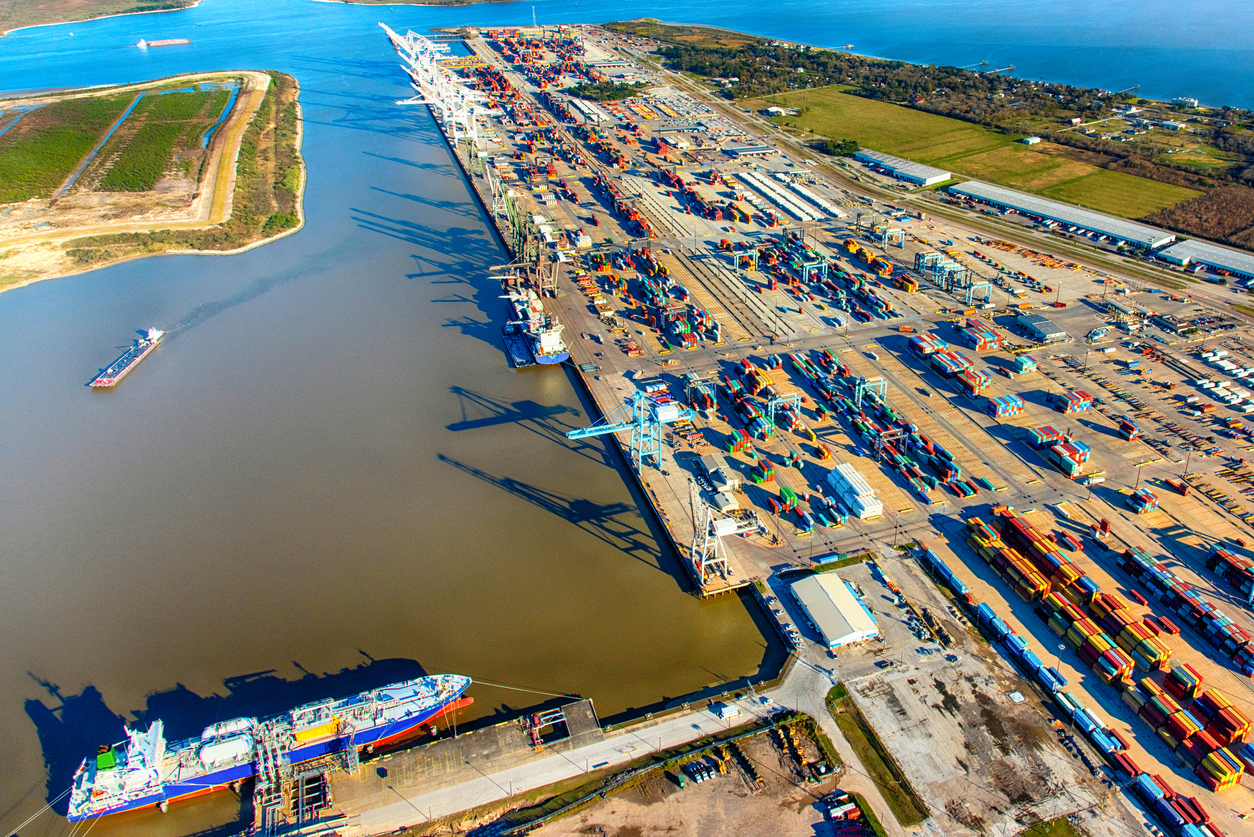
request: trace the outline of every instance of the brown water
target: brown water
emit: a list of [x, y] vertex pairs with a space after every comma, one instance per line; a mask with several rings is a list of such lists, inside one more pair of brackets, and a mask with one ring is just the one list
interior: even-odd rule
[[[603, 719], [777, 664], [742, 600], [697, 601], [687, 592], [678, 567], [659, 548], [604, 444], [568, 444], [560, 434], [590, 420], [564, 370], [510, 371], [499, 347], [501, 300], [485, 269], [506, 260], [425, 112], [395, 109], [388, 97], [306, 86], [309, 225], [300, 234], [240, 256], [153, 258], [0, 294], [0, 637], [0, 826], [8, 833], [64, 787], [77, 761], [120, 735], [121, 720], [165, 718], [169, 737], [194, 734], [214, 719], [283, 710], [296, 702], [355, 691], [419, 673], [453, 671], [498, 684], [592, 697]], [[100, 823], [93, 834], [187, 834], [233, 820], [240, 808], [231, 795]], [[166, 327], [171, 334], [115, 391], [94, 392], [84, 386], [141, 328]], [[475, 686], [476, 714], [534, 705], [545, 695]], [[65, 820], [47, 813], [21, 834], [67, 834]], [[254, 681], [226, 681], [256, 672], [272, 672]]]

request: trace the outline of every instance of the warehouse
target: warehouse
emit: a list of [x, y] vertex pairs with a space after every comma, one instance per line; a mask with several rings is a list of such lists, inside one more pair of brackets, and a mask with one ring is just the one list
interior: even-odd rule
[[730, 146], [724, 149], [727, 154], [738, 157], [757, 156], [765, 156], [773, 153], [775, 149], [766, 145], [741, 145], [737, 146]]
[[1145, 225], [1111, 217], [1059, 202], [980, 182], [972, 181], [948, 187], [948, 191], [952, 194], [1021, 213], [1030, 218], [1061, 224], [1075, 232], [1094, 233], [1138, 246], [1152, 249], [1174, 241], [1174, 235]]
[[833, 571], [808, 576], [792, 584], [792, 594], [821, 634], [828, 648], [832, 650], [877, 637], [879, 633], [875, 618], [848, 583], [842, 581]]
[[1067, 333], [1046, 317], [1035, 314], [1021, 314], [1017, 319], [1021, 332], [1041, 343], [1050, 343], [1064, 340], [1068, 337]]
[[1240, 277], [1254, 280], [1254, 255], [1240, 252], [1208, 243], [1192, 240], [1186, 240], [1173, 245], [1157, 253], [1158, 257], [1173, 264], [1186, 265], [1191, 263], [1202, 265]]
[[878, 152], [866, 150], [861, 150], [854, 156], [858, 160], [884, 170], [897, 179], [902, 180], [918, 185], [928, 186], [943, 182], [950, 178], [950, 172]]

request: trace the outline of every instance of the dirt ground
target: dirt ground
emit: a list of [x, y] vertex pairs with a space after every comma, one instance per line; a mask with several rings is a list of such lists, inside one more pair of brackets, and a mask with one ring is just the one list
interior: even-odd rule
[[858, 705], [930, 809], [945, 834], [1011, 833], [1043, 820], [1050, 820], [1093, 806], [1104, 796], [1104, 789], [1083, 764], [1063, 749], [1046, 713], [1025, 683], [1010, 671], [997, 668], [998, 660], [983, 661], [978, 654], [968, 654], [957, 664], [889, 674], [878, 674], [847, 684]]
[[[804, 782], [800, 765], [771, 734], [763, 734], [741, 743], [742, 752], [763, 780], [757, 784], [731, 760], [726, 773], [699, 784], [689, 778], [685, 788], [679, 789], [672, 772], [653, 774], [647, 781], [574, 816], [550, 824], [534, 833], [548, 837], [603, 835], [607, 837], [642, 837], [653, 834], [693, 837], [728, 834], [763, 835], [809, 835], [820, 833], [824, 815], [816, 804], [836, 786], [832, 779], [819, 783]], [[818, 755], [811, 742], [802, 738], [802, 761], [813, 759]], [[716, 761], [707, 756], [706, 763], [713, 767]]]

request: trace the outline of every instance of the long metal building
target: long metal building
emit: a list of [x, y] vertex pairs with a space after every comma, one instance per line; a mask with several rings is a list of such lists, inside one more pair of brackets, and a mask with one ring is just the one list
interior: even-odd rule
[[1056, 201], [977, 181], [971, 181], [947, 187], [950, 193], [1002, 208], [1014, 210], [1027, 216], [1078, 228], [1083, 231], [1096, 233], [1138, 246], [1153, 249], [1176, 240], [1174, 234], [1145, 225], [1117, 218]]

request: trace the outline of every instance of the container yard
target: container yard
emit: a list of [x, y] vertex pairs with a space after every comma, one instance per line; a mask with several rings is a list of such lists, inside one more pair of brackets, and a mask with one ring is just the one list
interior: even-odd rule
[[[885, 570], [918, 566], [963, 619], [956, 631], [980, 631], [1058, 721], [1061, 736], [1078, 736], [1096, 767], [1149, 820], [1173, 835], [1239, 833], [1239, 815], [1254, 808], [1248, 718], [1254, 717], [1254, 549], [1254, 472], [1244, 458], [1254, 447], [1254, 395], [1241, 384], [1254, 373], [1254, 353], [1237, 334], [1248, 319], [1206, 295], [1161, 291], [1053, 253], [1008, 231], [995, 234], [966, 216], [934, 215], [941, 199], [930, 193], [875, 192], [818, 156], [761, 139], [762, 123], [649, 63], [594, 26], [478, 30], [454, 71], [475, 105], [434, 108], [452, 148], [514, 259], [500, 273], [505, 291], [533, 290], [570, 351], [563, 368], [582, 382], [592, 413], [569, 443], [610, 435], [678, 556], [694, 596], [715, 596], [863, 552], [924, 541], [933, 549], [888, 556]], [[604, 82], [610, 65], [641, 86], [628, 99], [591, 103], [570, 95], [569, 86]], [[884, 733], [891, 747], [910, 753], [909, 735]], [[980, 704], [979, 689], [964, 687], [958, 700]], [[518, 374], [563, 374], [536, 363]], [[883, 684], [856, 693], [873, 705]], [[799, 653], [816, 639], [789, 636]], [[877, 728], [891, 719], [867, 710]]]

